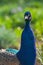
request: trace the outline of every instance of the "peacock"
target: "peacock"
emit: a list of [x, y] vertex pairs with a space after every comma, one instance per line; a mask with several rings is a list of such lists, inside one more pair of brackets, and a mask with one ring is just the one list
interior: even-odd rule
[[32, 16], [31, 18], [31, 13], [28, 11], [24, 13], [25, 25], [24, 29], [21, 36], [21, 45], [20, 50], [13, 49], [9, 48], [4, 51], [5, 52], [0, 51], [0, 65], [35, 65], [36, 57], [36, 52], [35, 39], [33, 32], [30, 25], [31, 20]]

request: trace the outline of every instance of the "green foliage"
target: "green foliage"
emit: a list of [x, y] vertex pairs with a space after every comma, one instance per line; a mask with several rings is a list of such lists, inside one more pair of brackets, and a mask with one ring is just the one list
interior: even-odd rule
[[[0, 48], [6, 48], [10, 47], [13, 48], [17, 48], [17, 50], [20, 46], [20, 44], [21, 34], [25, 24], [24, 19], [24, 12], [29, 11], [31, 12], [32, 18], [31, 25], [34, 32], [35, 36], [37, 40], [41, 40], [43, 43], [43, 0], [15, 0], [17, 1], [13, 0], [0, 0]], [[40, 45], [40, 47], [37, 47], [37, 57], [40, 61], [42, 65], [43, 65], [43, 45]], [[39, 45], [38, 44], [38, 46], [39, 46]]]
[[9, 48], [7, 47], [17, 48], [18, 50], [19, 46], [20, 40], [22, 29], [19, 27], [14, 29], [16, 30], [12, 31], [14, 30], [10, 30], [6, 29], [3, 25], [3, 27], [0, 27], [0, 48]]
[[[7, 47], [17, 48], [17, 50], [20, 46], [20, 44], [21, 34], [25, 24], [24, 19], [24, 12], [29, 11], [31, 12], [32, 18], [31, 25], [35, 35], [36, 39], [39, 40], [43, 41], [43, 0], [38, 1], [40, 0], [24, 0], [26, 1], [22, 0], [15, 0], [17, 1], [13, 0], [0, 0], [0, 48], [9, 48]], [[37, 47], [37, 57], [40, 61], [42, 65], [43, 65], [43, 45], [39, 45], [42, 47]]]
[[0, 47], [6, 48], [10, 46], [10, 45], [15, 43], [16, 39], [15, 34], [10, 30], [6, 30], [6, 28], [5, 27], [1, 27], [0, 30]]
[[41, 65], [43, 65], [43, 44], [41, 44], [41, 47], [37, 48], [37, 58], [41, 63]]
[[[43, 12], [43, 8], [42, 8], [43, 3], [37, 2], [34, 0], [32, 3], [31, 1], [30, 2], [27, 0], [28, 1], [28, 3], [25, 3], [26, 1], [24, 2], [24, 0], [22, 0], [22, 3], [21, 3], [21, 1], [20, 2], [18, 1], [19, 2], [19, 5], [17, 3], [14, 2], [14, 3], [11, 3], [7, 5], [7, 4], [4, 4], [2, 6], [0, 5], [0, 26], [5, 26], [6, 29], [9, 30], [12, 29], [14, 33], [15, 31], [16, 35], [17, 35], [16, 37], [18, 36], [19, 37], [19, 32], [20, 32], [20, 36], [21, 36], [21, 33], [23, 29], [24, 28], [25, 22], [24, 22], [24, 13], [25, 11], [30, 11], [32, 16], [32, 21], [31, 21], [31, 25], [33, 29], [36, 37], [38, 40], [42, 40], [43, 37], [43, 13], [42, 12]], [[20, 31], [17, 30], [19, 26], [20, 27]], [[20, 5], [20, 3], [22, 4]], [[2, 0], [5, 1], [5, 0]], [[10, 2], [10, 0], [9, 1]], [[7, 2], [7, 1], [6, 1]], [[13, 2], [13, 1], [12, 2]], [[21, 31], [21, 32], [20, 32]]]

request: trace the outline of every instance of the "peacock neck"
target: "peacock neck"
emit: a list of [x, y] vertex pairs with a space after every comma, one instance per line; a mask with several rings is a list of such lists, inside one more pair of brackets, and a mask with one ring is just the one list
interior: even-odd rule
[[[33, 51], [33, 46], [34, 46], [34, 40], [32, 36], [32, 41], [31, 38], [30, 38], [32, 34], [31, 34], [30, 22], [26, 22], [26, 24], [24, 30], [23, 29], [22, 36], [21, 36], [21, 47], [18, 53], [16, 54], [19, 60], [21, 62], [22, 65], [26, 65], [26, 64], [24, 64], [24, 61], [26, 59], [27, 62], [29, 58], [28, 58], [33, 52], [32, 51]], [[33, 46], [32, 45], [33, 45]], [[31, 50], [32, 50], [32, 51]], [[26, 58], [27, 58], [27, 59]], [[29, 64], [28, 65], [29, 65]]]
[[29, 31], [30, 27], [30, 21], [26, 21], [25, 28], [26, 31], [28, 29]]
[[[22, 34], [22, 37], [21, 37], [21, 48], [20, 51], [23, 50], [25, 51], [28, 52], [28, 48], [29, 48], [29, 42], [28, 41], [29, 41], [28, 36], [30, 34], [29, 31], [32, 29], [30, 28], [30, 22], [27, 21], [25, 25], [25, 27]], [[27, 48], [28, 47], [28, 48]], [[27, 49], [26, 48], [27, 48]]]
[[29, 25], [30, 23], [30, 21], [26, 21], [26, 25]]

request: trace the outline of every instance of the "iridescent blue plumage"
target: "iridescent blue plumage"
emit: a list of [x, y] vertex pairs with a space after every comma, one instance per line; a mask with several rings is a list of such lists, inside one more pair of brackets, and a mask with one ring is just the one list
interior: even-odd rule
[[14, 54], [18, 54], [16, 53], [20, 50], [9, 48], [5, 50], [8, 51], [8, 52]]
[[[24, 29], [22, 33], [21, 40], [21, 46], [20, 50], [16, 53], [16, 55], [21, 64], [22, 65], [34, 65], [35, 63], [36, 57], [36, 53], [35, 40], [34, 35], [32, 31], [30, 26], [31, 16], [30, 12], [26, 12], [24, 15], [25, 20], [26, 24]], [[11, 48], [11, 50], [15, 53], [15, 49], [14, 52]], [[8, 51], [8, 50], [7, 49], [7, 51]]]

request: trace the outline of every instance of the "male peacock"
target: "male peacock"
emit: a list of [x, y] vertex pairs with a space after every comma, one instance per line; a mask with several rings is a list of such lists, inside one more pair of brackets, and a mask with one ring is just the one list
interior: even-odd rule
[[36, 53], [35, 40], [33, 33], [30, 27], [31, 16], [30, 12], [26, 12], [24, 15], [25, 23], [26, 21], [25, 27], [22, 33], [21, 40], [21, 46], [20, 50], [12, 49], [8, 49], [4, 52], [1, 52], [0, 50], [0, 59], [1, 57], [0, 61], [0, 65], [34, 65], [35, 63], [36, 57]]

